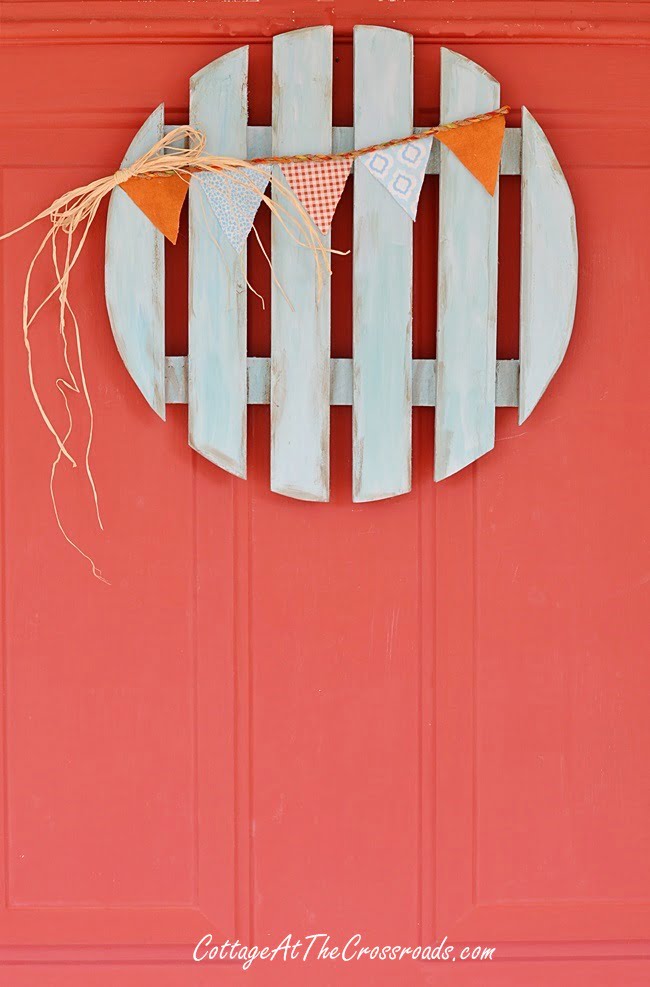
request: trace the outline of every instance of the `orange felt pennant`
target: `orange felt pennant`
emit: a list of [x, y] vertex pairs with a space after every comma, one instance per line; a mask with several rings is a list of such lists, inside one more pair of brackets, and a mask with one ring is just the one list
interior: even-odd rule
[[451, 150], [460, 161], [483, 186], [490, 195], [494, 195], [498, 174], [505, 127], [505, 116], [501, 115], [469, 125], [441, 131], [435, 135], [438, 140]]
[[120, 186], [160, 232], [173, 244], [177, 242], [181, 210], [187, 194], [189, 185], [187, 178], [173, 172], [165, 175], [139, 176], [131, 177]]

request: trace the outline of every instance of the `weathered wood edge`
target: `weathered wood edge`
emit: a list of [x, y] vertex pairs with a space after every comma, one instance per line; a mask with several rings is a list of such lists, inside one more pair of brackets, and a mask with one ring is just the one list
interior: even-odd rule
[[[330, 356], [330, 281], [326, 278], [319, 291], [317, 268], [310, 251], [296, 241], [296, 229], [286, 229], [287, 218], [299, 214], [274, 186], [274, 197], [287, 210], [288, 217], [271, 217], [271, 252], [274, 274], [271, 289], [271, 409], [270, 490], [295, 499], [324, 502], [329, 500], [330, 411], [328, 397], [328, 363]], [[273, 40], [272, 135], [274, 154], [309, 152], [331, 153], [332, 126], [333, 28], [326, 25], [276, 35]], [[330, 235], [317, 234], [326, 249], [330, 247]], [[286, 183], [280, 168], [275, 168], [275, 180]]]
[[[413, 268], [413, 221], [400, 204], [386, 192], [360, 159], [354, 164], [353, 228], [353, 341], [354, 377], [353, 418], [353, 501], [357, 503], [385, 499], [406, 493], [411, 489], [412, 462], [411, 391]], [[363, 25], [354, 28], [354, 138], [357, 149], [413, 130], [413, 39], [410, 34], [388, 28]]]
[[[450, 150], [443, 147], [441, 151], [437, 319], [438, 399], [435, 423], [434, 478], [439, 481], [451, 476], [493, 448], [495, 439], [495, 400], [498, 262], [498, 184], [491, 198]], [[459, 53], [443, 48], [441, 52], [441, 121], [445, 122], [499, 108], [500, 83], [482, 67]]]
[[[216, 465], [239, 477], [246, 477], [246, 367], [247, 325], [245, 251], [240, 258], [215, 219], [199, 182], [191, 182], [189, 193], [189, 283], [188, 306], [189, 362], [189, 445]], [[208, 64], [190, 78], [190, 117], [192, 125], [205, 132], [208, 152], [237, 156], [247, 154], [247, 109], [248, 47], [236, 49]]]
[[[118, 351], [129, 373], [148, 403], [161, 418], [165, 420], [165, 298], [164, 237], [119, 186], [111, 193], [108, 210], [105, 243], [105, 295], [110, 324]], [[132, 140], [120, 167], [129, 167], [164, 134], [164, 104], [161, 103], [149, 116]]]
[[569, 187], [559, 162], [544, 132], [530, 112], [522, 106], [522, 182], [520, 314], [520, 376], [519, 425], [526, 420], [538, 403], [563, 360], [572, 334], [577, 299], [578, 253], [575, 208]]

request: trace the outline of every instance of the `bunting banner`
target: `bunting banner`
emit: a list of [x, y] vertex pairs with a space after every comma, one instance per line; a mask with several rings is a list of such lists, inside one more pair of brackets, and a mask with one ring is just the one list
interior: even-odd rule
[[240, 253], [244, 246], [253, 224], [265, 190], [271, 178], [271, 168], [260, 165], [253, 168], [241, 168], [231, 171], [204, 171], [193, 176], [193, 181], [198, 181], [224, 233], [236, 252]]
[[[278, 164], [292, 194], [301, 203], [311, 220], [324, 235], [329, 232], [334, 214], [354, 162], [357, 158], [386, 189], [412, 220], [416, 219], [418, 204], [434, 137], [449, 149], [491, 196], [495, 191], [505, 130], [505, 112], [501, 109], [479, 117], [431, 128], [422, 134], [393, 139], [374, 146], [336, 154], [307, 154], [254, 159], [252, 167], [225, 168], [221, 170], [193, 170], [192, 179], [200, 183], [211, 207], [228, 239], [237, 253], [241, 252], [252, 227], [263, 194], [271, 178], [271, 165]], [[122, 188], [173, 245], [177, 241], [181, 211], [188, 189], [189, 175], [171, 171], [165, 174], [135, 175], [120, 183]]]
[[321, 233], [328, 234], [334, 213], [343, 192], [352, 164], [351, 158], [333, 157], [328, 159], [302, 162], [288, 162], [282, 165], [281, 169], [291, 188]]
[[[196, 171], [191, 177], [200, 183], [208, 201], [230, 243], [238, 254], [243, 248], [271, 175], [271, 164], [278, 164], [291, 192], [300, 202], [316, 227], [324, 234], [329, 232], [334, 214], [354, 162], [357, 158], [386, 189], [412, 220], [416, 219], [418, 204], [434, 137], [449, 149], [491, 196], [495, 191], [505, 130], [505, 114], [500, 110], [483, 116], [433, 128], [419, 137], [415, 135], [395, 139], [370, 147], [333, 155], [311, 154], [255, 159], [253, 168], [243, 166], [232, 169]], [[172, 172], [166, 174], [136, 175], [121, 183], [122, 188], [171, 243], [175, 244], [178, 236], [180, 213], [187, 194], [189, 175]]]
[[178, 237], [181, 211], [189, 188], [189, 177], [172, 172], [165, 175], [147, 175], [130, 177], [120, 186], [152, 223], [174, 246]]
[[432, 144], [432, 135], [423, 138], [373, 151], [362, 156], [360, 160], [374, 177], [388, 190], [395, 200], [414, 221], [416, 217], [418, 203]]
[[498, 177], [502, 146], [505, 130], [505, 117], [501, 115], [471, 125], [441, 131], [436, 135], [437, 139], [447, 147], [482, 185], [490, 195], [494, 195]]

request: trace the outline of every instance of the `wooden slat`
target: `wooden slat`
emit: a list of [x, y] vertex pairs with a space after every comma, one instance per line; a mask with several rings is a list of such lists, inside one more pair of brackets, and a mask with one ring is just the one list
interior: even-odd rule
[[[500, 169], [502, 175], [520, 175], [521, 141], [521, 129], [509, 126], [504, 135]], [[271, 127], [257, 126], [249, 126], [247, 130], [248, 158], [267, 156], [271, 154], [272, 146], [272, 134]], [[354, 148], [354, 129], [350, 127], [336, 127], [332, 127], [332, 150], [336, 153], [348, 151]], [[434, 140], [426, 170], [426, 174], [439, 174], [440, 166], [439, 144]], [[414, 127], [412, 133], [419, 133], [429, 128], [423, 127]], [[177, 125], [165, 127], [165, 131], [171, 131]]]
[[[435, 479], [440, 480], [456, 472], [490, 450], [494, 444], [496, 360], [498, 194], [492, 198], [451, 152], [441, 146], [437, 349], [438, 371], [435, 425]], [[441, 123], [493, 110], [499, 106], [500, 88], [496, 80], [481, 67], [458, 54], [443, 48], [441, 55]]]
[[578, 257], [574, 206], [568, 185], [555, 155], [538, 123], [524, 106], [522, 110], [522, 232], [521, 239], [520, 380], [519, 423], [525, 421], [543, 394], [562, 361], [572, 332], [577, 294]]
[[[107, 219], [105, 265], [105, 293], [110, 322], [118, 350], [129, 373], [148, 402], [161, 418], [165, 419], [165, 371], [164, 238], [121, 188], [116, 188], [111, 195]], [[120, 167], [129, 167], [164, 135], [164, 104], [161, 104], [147, 119], [131, 143]]]
[[[436, 405], [436, 360], [412, 360], [413, 406], [432, 407]], [[353, 360], [345, 358], [330, 359], [330, 406], [351, 406], [353, 393]], [[519, 360], [498, 360], [496, 371], [496, 407], [517, 407], [519, 387]], [[248, 357], [247, 362], [248, 388], [248, 405], [270, 404], [270, 358]], [[187, 357], [166, 357], [166, 399], [169, 404], [187, 404]]]
[[[275, 216], [272, 222], [272, 263], [279, 285], [273, 284], [271, 320], [271, 490], [303, 500], [327, 501], [329, 497], [329, 425], [330, 285], [327, 278], [318, 296], [316, 263], [311, 252], [298, 244]], [[273, 153], [331, 152], [332, 27], [318, 27], [276, 36], [273, 43]], [[274, 198], [284, 206], [289, 204], [275, 191]], [[321, 237], [323, 242], [329, 248], [330, 235]]]
[[[370, 501], [405, 493], [411, 486], [412, 223], [411, 219], [361, 162], [355, 163], [354, 214], [353, 327], [354, 376], [353, 419], [353, 500]], [[355, 147], [362, 147], [411, 132], [413, 93], [413, 47], [411, 35], [389, 29], [362, 26], [354, 28], [354, 103]]]
[[[189, 198], [189, 444], [216, 465], [240, 477], [246, 476], [246, 254], [238, 255], [222, 231], [198, 183], [191, 183]], [[240, 158], [246, 158], [248, 47], [235, 50], [211, 63], [192, 77], [190, 84], [190, 124], [206, 134], [208, 152]]]
[[180, 404], [187, 403], [188, 393], [187, 371], [188, 365], [187, 357], [179, 356], [167, 356], [165, 364], [165, 378], [166, 400], [167, 404]]

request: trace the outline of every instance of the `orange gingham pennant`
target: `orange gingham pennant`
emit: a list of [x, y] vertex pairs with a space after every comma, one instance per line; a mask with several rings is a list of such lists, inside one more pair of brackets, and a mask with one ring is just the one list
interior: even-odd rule
[[352, 160], [344, 158], [332, 158], [332, 159], [301, 162], [289, 162], [280, 166], [291, 188], [321, 232], [325, 234], [329, 231], [334, 212], [342, 194], [346, 181], [351, 169]]

